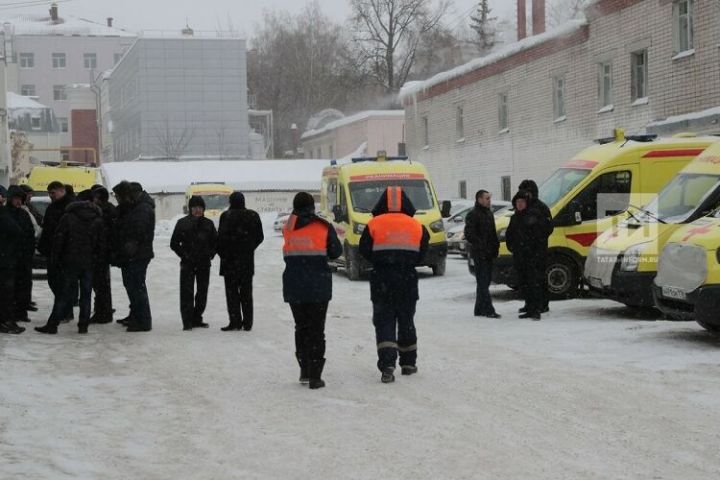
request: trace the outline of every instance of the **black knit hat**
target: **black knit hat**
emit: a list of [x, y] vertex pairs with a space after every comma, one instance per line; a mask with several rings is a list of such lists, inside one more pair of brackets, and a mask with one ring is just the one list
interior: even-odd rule
[[206, 207], [205, 203], [202, 197], [198, 196], [193, 196], [189, 199], [188, 204], [188, 208], [191, 209], [194, 207], [202, 207], [204, 210]]
[[10, 199], [14, 197], [19, 197], [23, 201], [25, 201], [26, 195], [22, 188], [21, 187], [16, 185], [13, 185], [9, 187], [5, 196]]
[[297, 211], [314, 209], [315, 205], [314, 198], [309, 193], [305, 192], [300, 192], [294, 197], [293, 204], [293, 210]]
[[34, 189], [29, 185], [27, 184], [24, 184], [20, 185], [20, 187], [26, 194], [30, 193], [30, 194], [34, 193]]

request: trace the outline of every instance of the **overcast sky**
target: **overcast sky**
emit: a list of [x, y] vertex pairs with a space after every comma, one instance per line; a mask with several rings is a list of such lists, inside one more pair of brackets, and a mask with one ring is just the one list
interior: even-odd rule
[[[193, 29], [215, 31], [219, 23], [226, 29], [228, 24], [227, 18], [231, 18], [234, 25], [247, 36], [253, 32], [254, 25], [261, 20], [263, 9], [279, 9], [295, 12], [300, 11], [305, 3], [303, 0], [70, 0], [65, 2], [61, 1], [59, 7], [62, 12], [104, 22], [105, 17], [114, 17], [116, 26], [132, 30], [174, 30], [184, 27], [186, 16]], [[337, 20], [345, 20], [349, 13], [348, 0], [317, 0], [326, 14]], [[455, 0], [455, 6], [449, 16], [449, 24], [460, 23], [462, 16], [468, 17], [478, 0]], [[492, 0], [494, 15], [510, 18], [515, 2], [507, 0]], [[30, 9], [15, 9], [7, 10], [0, 7], [2, 16], [24, 12], [46, 12], [49, 7], [34, 7]]]

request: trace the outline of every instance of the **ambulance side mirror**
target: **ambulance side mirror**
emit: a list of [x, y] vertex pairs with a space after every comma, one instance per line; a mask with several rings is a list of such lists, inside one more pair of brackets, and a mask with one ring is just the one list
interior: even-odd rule
[[346, 221], [346, 215], [343, 211], [343, 209], [341, 205], [334, 205], [332, 209], [332, 211], [334, 218], [335, 223], [342, 223], [342, 222]]
[[442, 218], [449, 218], [451, 215], [451, 210], [452, 206], [451, 201], [446, 200], [442, 202], [441, 207], [441, 214]]

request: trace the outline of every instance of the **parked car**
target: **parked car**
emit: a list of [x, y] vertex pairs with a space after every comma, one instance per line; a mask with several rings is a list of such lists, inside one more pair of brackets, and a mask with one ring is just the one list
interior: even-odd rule
[[282, 232], [287, 222], [290, 215], [290, 213], [278, 213], [276, 218], [274, 221], [273, 228], [275, 232]]
[[[467, 257], [467, 250], [464, 232], [466, 215], [471, 211], [473, 207], [469, 207], [464, 209], [447, 219], [448, 224], [446, 237], [448, 244], [448, 253], [460, 254], [463, 258]], [[502, 213], [503, 210], [511, 208], [511, 203], [506, 201], [494, 201], [491, 208], [494, 214]]]

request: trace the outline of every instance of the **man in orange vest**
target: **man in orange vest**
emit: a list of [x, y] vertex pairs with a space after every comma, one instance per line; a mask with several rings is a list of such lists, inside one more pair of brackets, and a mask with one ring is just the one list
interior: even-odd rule
[[418, 276], [416, 270], [428, 248], [429, 234], [422, 224], [413, 218], [416, 210], [401, 187], [389, 187], [383, 194], [372, 213], [374, 217], [363, 232], [360, 242], [360, 254], [373, 265], [370, 282], [373, 307], [373, 323], [375, 327], [378, 352], [378, 366], [383, 384], [394, 382], [394, 373], [398, 352], [402, 375], [416, 374], [417, 340], [414, 318], [418, 296]]
[[321, 376], [325, 362], [325, 342], [324, 327], [329, 302], [332, 296], [332, 276], [327, 259], [337, 259], [342, 253], [342, 246], [333, 227], [315, 214], [314, 198], [309, 194], [302, 191], [296, 195], [293, 202], [293, 211], [283, 231], [284, 241], [283, 251], [286, 267], [283, 276], [283, 293], [285, 302], [289, 303], [295, 320], [296, 357], [300, 367], [300, 382], [309, 384], [309, 389], [317, 389], [326, 386]]

